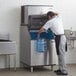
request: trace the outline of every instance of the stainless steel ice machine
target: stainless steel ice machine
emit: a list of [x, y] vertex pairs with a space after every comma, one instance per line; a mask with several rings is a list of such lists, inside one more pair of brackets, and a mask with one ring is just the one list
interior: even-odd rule
[[[37, 35], [38, 31], [44, 24], [47, 20], [46, 15], [46, 13], [52, 9], [52, 6], [50, 5], [51, 6], [47, 5], [24, 5], [26, 6], [21, 6], [21, 20], [20, 35], [20, 61], [23, 65], [27, 65], [31, 67], [31, 71], [33, 71], [33, 66], [42, 66], [49, 65], [51, 66], [52, 64], [56, 64], [52, 62], [52, 54], [51, 43], [50, 44], [51, 40], [54, 40], [54, 37], [52, 32], [51, 31], [49, 35], [49, 33], [45, 33], [45, 31], [42, 35], [41, 33], [41, 38], [44, 38], [46, 41], [47, 48], [45, 52], [39, 53], [36, 51], [36, 47]], [[54, 41], [52, 42], [53, 44], [54, 42]]]

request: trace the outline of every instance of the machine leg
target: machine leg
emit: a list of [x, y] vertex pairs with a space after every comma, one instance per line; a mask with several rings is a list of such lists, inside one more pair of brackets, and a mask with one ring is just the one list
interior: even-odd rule
[[7, 68], [7, 55], [5, 55], [5, 68]]
[[14, 69], [16, 72], [16, 53], [14, 56]]
[[9, 65], [8, 66], [10, 70], [10, 56], [9, 54], [8, 57], [9, 60], [8, 61]]
[[31, 72], [33, 72], [33, 67], [31, 67]]
[[53, 65], [51, 65], [51, 71], [53, 71]]
[[5, 55], [5, 68], [9, 68], [10, 70], [10, 55]]

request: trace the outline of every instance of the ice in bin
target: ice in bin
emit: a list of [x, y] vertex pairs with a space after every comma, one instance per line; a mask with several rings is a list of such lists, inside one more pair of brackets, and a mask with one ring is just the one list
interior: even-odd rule
[[38, 52], [42, 52], [46, 51], [46, 43], [45, 39], [38, 39], [36, 42], [36, 51]]

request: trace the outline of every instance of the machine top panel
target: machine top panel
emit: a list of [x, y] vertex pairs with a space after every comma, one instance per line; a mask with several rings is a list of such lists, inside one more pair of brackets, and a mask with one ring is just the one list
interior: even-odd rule
[[46, 14], [47, 12], [52, 10], [52, 7], [50, 6], [31, 6], [27, 7], [30, 9], [27, 10], [31, 12], [28, 12], [28, 15], [35, 15], [42, 14]]

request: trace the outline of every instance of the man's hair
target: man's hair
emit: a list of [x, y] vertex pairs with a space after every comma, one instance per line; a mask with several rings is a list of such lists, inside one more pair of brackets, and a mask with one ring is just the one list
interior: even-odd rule
[[55, 13], [51, 11], [50, 10], [47, 14], [47, 18], [49, 15], [51, 17], [55, 16]]

